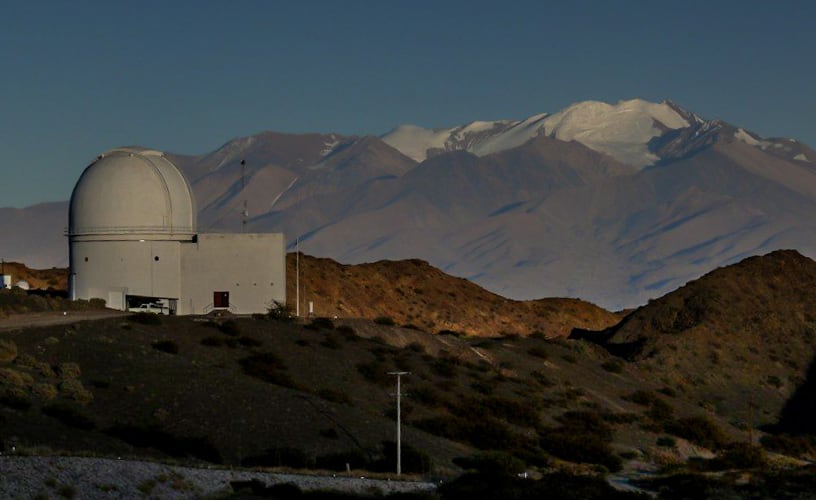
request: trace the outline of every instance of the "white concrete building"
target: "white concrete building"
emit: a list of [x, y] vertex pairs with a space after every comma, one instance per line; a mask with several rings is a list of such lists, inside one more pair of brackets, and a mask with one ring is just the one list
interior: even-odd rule
[[69, 222], [70, 296], [74, 299], [103, 298], [109, 308], [124, 310], [146, 304], [160, 304], [172, 314], [206, 314], [216, 308], [240, 314], [265, 312], [273, 302], [285, 302], [285, 243], [283, 234], [197, 234], [196, 229], [196, 208], [191, 188], [181, 171], [159, 152], [141, 148], [131, 147], [115, 149], [99, 156], [81, 175], [71, 196]]

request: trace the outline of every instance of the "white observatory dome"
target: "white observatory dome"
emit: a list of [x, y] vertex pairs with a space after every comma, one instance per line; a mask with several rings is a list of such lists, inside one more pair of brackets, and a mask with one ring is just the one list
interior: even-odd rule
[[146, 237], [152, 239], [187, 239], [195, 233], [196, 213], [193, 196], [189, 184], [181, 171], [160, 152], [137, 147], [115, 148], [101, 155], [84, 170], [73, 191], [70, 204], [69, 235], [73, 237], [98, 237], [120, 236], [126, 239]]

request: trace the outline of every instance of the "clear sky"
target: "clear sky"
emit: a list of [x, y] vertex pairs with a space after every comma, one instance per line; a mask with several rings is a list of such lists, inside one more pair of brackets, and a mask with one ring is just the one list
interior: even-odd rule
[[70, 1], [4, 0], [0, 9], [0, 206], [25, 206], [40, 202], [67, 199], [80, 172], [96, 155], [115, 146], [137, 144], [170, 152], [194, 154], [209, 152], [233, 138], [266, 130], [379, 135], [404, 122], [435, 128], [476, 120], [519, 119], [541, 112], [554, 112], [574, 102], [591, 99], [610, 102], [637, 97], [657, 101], [668, 98], [706, 118], [720, 118], [763, 135], [793, 137], [816, 147], [816, 2], [808, 1], [540, 1], [342, 0], [292, 2], [255, 0], [209, 1]]

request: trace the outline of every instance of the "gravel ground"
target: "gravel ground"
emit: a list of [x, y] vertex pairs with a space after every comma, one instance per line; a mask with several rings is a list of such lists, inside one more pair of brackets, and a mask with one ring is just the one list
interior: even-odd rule
[[158, 498], [177, 499], [217, 497], [232, 491], [230, 481], [260, 480], [267, 485], [291, 483], [306, 491], [327, 489], [378, 496], [398, 492], [432, 491], [436, 487], [433, 483], [359, 478], [298, 475], [237, 470], [196, 468], [169, 465], [152, 462], [78, 457], [1, 456], [0, 461], [0, 498], [9, 499], [54, 498], [65, 497], [86, 499], [105, 498]]

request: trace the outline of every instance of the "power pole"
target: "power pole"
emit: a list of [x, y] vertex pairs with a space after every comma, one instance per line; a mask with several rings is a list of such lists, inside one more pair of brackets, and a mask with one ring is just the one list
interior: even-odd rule
[[299, 239], [299, 235], [296, 239], [296, 317], [300, 317], [299, 310], [300, 303], [299, 296]]
[[396, 472], [398, 476], [401, 475], [401, 376], [409, 374], [411, 372], [403, 371], [397, 371], [395, 372], [388, 372], [388, 374], [396, 376], [397, 384], [396, 398], [397, 404], [396, 451]]
[[247, 202], [246, 195], [244, 192], [245, 186], [245, 178], [246, 162], [243, 158], [240, 162], [241, 168], [241, 192], [244, 196], [243, 205], [243, 209], [241, 213], [241, 232], [245, 233], [248, 216]]

